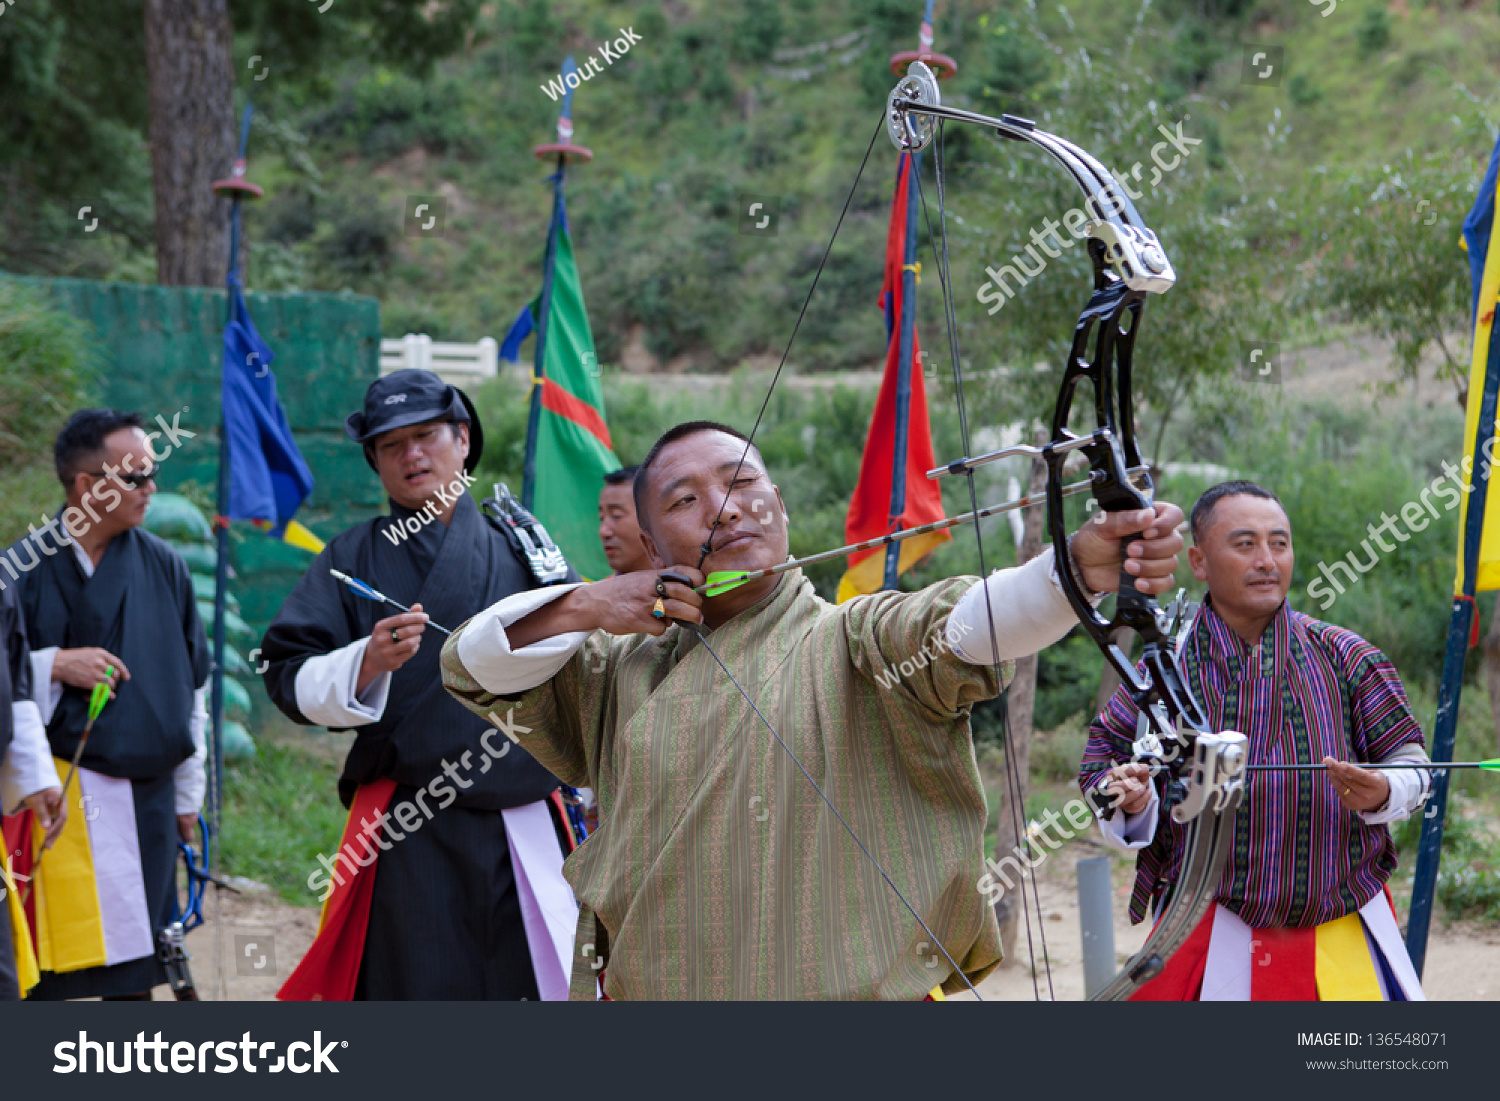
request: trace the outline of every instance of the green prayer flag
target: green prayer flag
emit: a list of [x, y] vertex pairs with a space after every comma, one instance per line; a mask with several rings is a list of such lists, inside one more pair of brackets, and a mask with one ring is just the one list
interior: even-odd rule
[[[532, 510], [579, 573], [590, 580], [611, 574], [598, 534], [597, 503], [605, 472], [619, 469], [605, 417], [600, 371], [565, 215], [561, 214], [555, 255], [550, 310], [545, 329], [544, 360], [539, 380], [541, 409], [535, 442], [535, 480]], [[533, 316], [540, 316], [541, 296], [530, 305]]]

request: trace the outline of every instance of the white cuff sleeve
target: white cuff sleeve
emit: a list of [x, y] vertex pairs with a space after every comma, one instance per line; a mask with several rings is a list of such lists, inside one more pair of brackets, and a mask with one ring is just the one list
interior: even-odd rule
[[1110, 847], [1123, 852], [1137, 851], [1147, 846], [1153, 840], [1160, 807], [1159, 796], [1153, 784], [1149, 802], [1141, 812], [1130, 815], [1118, 812], [1109, 819], [1098, 819], [1103, 839]]
[[[1431, 772], [1417, 769], [1381, 769], [1390, 786], [1389, 797], [1385, 806], [1377, 811], [1358, 812], [1367, 825], [1379, 825], [1406, 819], [1424, 803], [1431, 790]], [[1431, 763], [1421, 746], [1408, 744], [1384, 759], [1383, 763], [1394, 762]]]
[[49, 723], [53, 713], [61, 699], [64, 687], [62, 682], [52, 682], [52, 671], [54, 660], [59, 650], [58, 646], [31, 650], [33, 696], [38, 706], [43, 724]]
[[194, 747], [193, 755], [178, 765], [173, 774], [175, 789], [175, 813], [179, 815], [197, 813], [202, 807], [206, 791], [205, 763], [207, 755], [205, 734], [208, 722], [207, 699], [208, 690], [206, 685], [195, 690], [193, 708], [190, 718], [190, 730]]
[[17, 700], [12, 703], [14, 727], [12, 740], [0, 763], [0, 813], [14, 814], [26, 797], [48, 788], [60, 788], [61, 784], [56, 771], [39, 708], [32, 700]]
[[[984, 582], [973, 585], [949, 614], [946, 639], [957, 656], [970, 664], [984, 665], [1029, 656], [1062, 639], [1079, 620], [1058, 582], [1054, 549], [1049, 545], [1039, 555], [1020, 566], [996, 571]], [[994, 637], [999, 653], [991, 646], [990, 613], [985, 608], [986, 592], [993, 615]]]
[[458, 656], [468, 674], [487, 691], [499, 695], [517, 695], [548, 681], [562, 669], [589, 636], [589, 632], [568, 632], [540, 640], [517, 651], [512, 651], [505, 628], [578, 587], [577, 583], [540, 588], [514, 594], [475, 615], [460, 635], [457, 646]]
[[294, 684], [298, 709], [313, 723], [336, 729], [351, 728], [378, 721], [384, 713], [392, 677], [388, 671], [378, 674], [360, 695], [356, 692], [359, 673], [369, 637], [328, 653], [309, 658], [298, 671]]

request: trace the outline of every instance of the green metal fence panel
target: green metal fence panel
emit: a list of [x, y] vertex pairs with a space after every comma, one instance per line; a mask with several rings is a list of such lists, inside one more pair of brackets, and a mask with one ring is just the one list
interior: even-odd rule
[[[92, 325], [99, 338], [104, 369], [101, 398], [106, 405], [138, 411], [149, 422], [159, 417], [183, 430], [182, 445], [163, 465], [160, 488], [179, 491], [193, 483], [212, 498], [217, 483], [222, 335], [227, 306], [223, 289], [168, 287], [80, 280], [27, 278], [23, 281], [50, 294], [59, 307]], [[246, 301], [259, 332], [276, 354], [275, 366], [279, 397], [317, 484], [297, 518], [325, 541], [351, 525], [384, 511], [385, 494], [364, 460], [361, 449], [344, 437], [343, 420], [361, 404], [366, 387], [378, 375], [380, 330], [378, 300], [363, 296], [302, 293], [249, 293]], [[241, 604], [243, 618], [261, 633], [311, 560], [309, 553], [272, 540], [247, 525], [238, 525], [231, 559], [236, 575], [231, 585]]]

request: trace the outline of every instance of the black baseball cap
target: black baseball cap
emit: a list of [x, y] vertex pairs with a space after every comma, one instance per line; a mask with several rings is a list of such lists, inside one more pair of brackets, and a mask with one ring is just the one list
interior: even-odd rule
[[403, 369], [384, 376], [371, 383], [366, 392], [363, 409], [350, 414], [345, 421], [345, 432], [351, 440], [365, 445], [365, 456], [372, 469], [377, 469], [370, 443], [379, 435], [396, 429], [435, 420], [463, 423], [469, 425], [469, 452], [465, 462], [465, 471], [472, 473], [477, 466], [483, 450], [483, 433], [474, 404], [462, 390], [445, 382], [431, 371], [419, 369]]

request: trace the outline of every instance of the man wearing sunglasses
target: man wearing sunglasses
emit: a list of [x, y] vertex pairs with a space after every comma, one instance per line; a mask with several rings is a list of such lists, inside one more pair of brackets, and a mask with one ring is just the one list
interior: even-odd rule
[[36, 905], [31, 909], [43, 970], [31, 999], [148, 999], [151, 988], [168, 980], [156, 952], [158, 933], [173, 920], [177, 837], [190, 838], [205, 791], [205, 698], [210, 656], [186, 564], [167, 543], [140, 528], [155, 488], [153, 450], [138, 414], [93, 408], [74, 413], [56, 440], [53, 457], [67, 503], [8, 551], [30, 642], [32, 683], [58, 774], [65, 776], [85, 729], [91, 691], [108, 684], [113, 699], [95, 721], [63, 800], [71, 813], [33, 880]]

